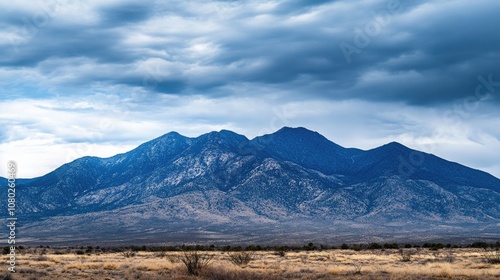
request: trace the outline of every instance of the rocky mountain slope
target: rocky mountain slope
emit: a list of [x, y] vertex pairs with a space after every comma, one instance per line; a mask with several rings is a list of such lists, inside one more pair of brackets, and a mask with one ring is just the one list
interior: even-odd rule
[[108, 158], [85, 157], [69, 163], [42, 177], [20, 181], [18, 187], [18, 217], [21, 222], [22, 239], [29, 243], [100, 243], [259, 242], [276, 243], [286, 237], [288, 242], [311, 240], [326, 242], [344, 241], [399, 240], [428, 240], [452, 238], [500, 238], [500, 180], [486, 173], [393, 143], [367, 151], [343, 148], [315, 132], [302, 128], [285, 128], [273, 133], [250, 140], [231, 131], [212, 132], [195, 138], [189, 138], [173, 132], [148, 142], [129, 152]]

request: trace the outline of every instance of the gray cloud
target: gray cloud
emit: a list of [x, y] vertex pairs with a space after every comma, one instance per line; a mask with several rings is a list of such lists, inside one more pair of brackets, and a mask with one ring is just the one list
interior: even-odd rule
[[[160, 93], [177, 94], [191, 93], [220, 96], [222, 86], [230, 84], [266, 84], [277, 86], [291, 98], [310, 98], [345, 99], [354, 98], [378, 101], [401, 101], [417, 105], [449, 102], [474, 94], [478, 75], [500, 77], [496, 63], [500, 55], [497, 46], [500, 40], [495, 29], [499, 20], [495, 12], [500, 4], [493, 1], [482, 1], [482, 5], [460, 1], [435, 3], [431, 1], [368, 1], [362, 5], [346, 1], [296, 1], [275, 2], [257, 1], [206, 2], [190, 1], [173, 5], [125, 2], [90, 7], [95, 19], [83, 22], [64, 20], [64, 12], [71, 14], [72, 10], [63, 8], [46, 24], [39, 26], [32, 22], [32, 36], [16, 46], [18, 52], [0, 59], [0, 66], [8, 71], [12, 68], [27, 68], [40, 75], [39, 79], [50, 79], [50, 74], [67, 65], [52, 64], [42, 69], [36, 67], [53, 58], [87, 58], [100, 74], [75, 72], [71, 81], [53, 82], [53, 89], [73, 87], [79, 92], [82, 84], [107, 84], [111, 87], [117, 83]], [[11, 15], [2, 25], [27, 31], [21, 20], [37, 13], [29, 10], [24, 15], [18, 11], [15, 15], [19, 20], [13, 20]], [[340, 47], [342, 43], [351, 45], [356, 52], [349, 54], [349, 64]], [[216, 13], [225, 9], [228, 16], [221, 19]], [[139, 66], [152, 59], [158, 61], [143, 68]], [[369, 42], [362, 45], [357, 43], [363, 35]], [[104, 73], [97, 68], [105, 68], [109, 73]], [[390, 9], [391, 5], [398, 8], [394, 11]], [[3, 45], [4, 50], [9, 49], [9, 45]]]
[[[271, 132], [283, 125], [310, 127], [338, 141], [368, 148], [396, 139], [411, 146], [428, 136], [444, 148], [453, 135], [451, 128], [445, 141], [432, 136], [432, 132], [451, 126], [444, 119], [458, 120], [463, 144], [451, 149], [440, 148], [445, 156], [462, 155], [457, 160], [468, 159], [476, 166], [494, 171], [492, 160], [485, 151], [497, 147], [500, 131], [497, 126], [500, 85], [500, 71], [498, 67], [500, 38], [498, 34], [500, 2], [491, 0], [465, 1], [396, 0], [358, 1], [301, 1], [204, 1], [200, 0], [139, 2], [135, 1], [69, 1], [49, 0], [35, 4], [31, 1], [21, 0], [0, 3], [1, 50], [0, 65], [0, 106], [13, 100], [32, 104], [66, 100], [60, 107], [25, 106], [34, 111], [17, 118], [6, 116], [2, 125], [7, 128], [0, 136], [6, 145], [29, 138], [30, 133], [42, 135], [51, 141], [68, 144], [88, 141], [98, 144], [127, 142], [136, 144], [170, 130], [181, 130], [192, 137], [215, 128], [235, 129], [250, 136]], [[485, 155], [480, 159], [470, 159], [474, 153], [457, 153], [468, 144]], [[96, 130], [100, 119], [111, 119], [116, 125], [112, 130]], [[149, 130], [146, 134], [130, 136], [141, 123]], [[44, 114], [65, 120], [63, 128]], [[72, 107], [72, 103], [90, 102], [89, 107]], [[428, 119], [422, 118], [426, 113], [433, 116]], [[385, 116], [383, 111], [395, 111]], [[319, 106], [321, 114], [314, 112]]]

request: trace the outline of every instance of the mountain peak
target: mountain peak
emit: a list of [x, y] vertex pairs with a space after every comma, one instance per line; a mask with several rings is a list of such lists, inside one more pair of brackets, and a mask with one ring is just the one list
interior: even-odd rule
[[290, 134], [288, 133], [299, 134], [313, 134], [322, 136], [318, 133], [318, 132], [310, 130], [306, 128], [302, 127], [289, 127], [285, 126], [283, 127], [274, 133], [275, 134], [281, 134], [285, 133]]
[[253, 143], [262, 148], [271, 155], [281, 159], [293, 162], [303, 166], [329, 174], [334, 173], [340, 170], [345, 170], [351, 161], [350, 156], [350, 151], [332, 142], [317, 132], [301, 127], [294, 128], [288, 127], [284, 127], [274, 133], [258, 137], [252, 140]]
[[411, 150], [408, 147], [398, 142], [393, 141], [381, 146], [380, 148], [387, 148], [397, 150]]
[[176, 131], [172, 131], [170, 132], [165, 134], [161, 137], [185, 137], [183, 136], [177, 132]]
[[229, 130], [222, 130], [218, 131], [213, 131], [203, 135], [202, 135], [197, 138], [217, 139], [222, 139], [234, 141], [248, 141], [248, 138], [247, 138], [243, 135], [234, 132]]

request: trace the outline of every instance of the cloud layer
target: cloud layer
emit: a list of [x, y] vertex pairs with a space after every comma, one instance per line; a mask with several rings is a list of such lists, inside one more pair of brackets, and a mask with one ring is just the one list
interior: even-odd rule
[[193, 136], [212, 130], [233, 129], [250, 137], [271, 132], [283, 125], [311, 127], [342, 145], [372, 148], [387, 141], [396, 140], [416, 148], [425, 143], [432, 143], [434, 153], [500, 175], [500, 166], [492, 151], [499, 148], [500, 55], [498, 34], [500, 2], [491, 0], [465, 1], [384, 0], [342, 1], [263, 0], [251, 1], [150, 1], [141, 3], [126, 0], [82, 1], [47, 0], [38, 2], [24, 0], [0, 3], [0, 32], [2, 36], [0, 64], [1, 154], [26, 163], [25, 176], [38, 176], [73, 157], [86, 154], [111, 155], [172, 130]]

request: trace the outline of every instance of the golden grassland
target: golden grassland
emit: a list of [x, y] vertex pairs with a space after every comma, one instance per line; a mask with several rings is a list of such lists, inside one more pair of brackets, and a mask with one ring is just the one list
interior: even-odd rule
[[404, 260], [400, 250], [365, 250], [361, 251], [345, 250], [305, 251], [286, 252], [284, 256], [272, 251], [264, 251], [252, 252], [253, 260], [248, 264], [239, 266], [230, 262], [230, 255], [236, 253], [216, 251], [197, 252], [202, 255], [207, 254], [214, 256], [209, 265], [197, 276], [189, 275], [181, 259], [183, 252], [139, 252], [128, 255], [122, 252], [112, 253], [96, 253], [81, 255], [71, 251], [57, 252], [51, 249], [42, 253], [31, 248], [17, 254], [16, 273], [7, 273], [7, 263], [3, 265], [4, 269], [0, 279], [94, 279], [98, 280], [113, 279], [146, 279], [150, 280], [161, 279], [214, 279], [219, 280], [236, 279], [240, 280], [251, 279], [399, 279], [474, 279], [482, 280], [500, 279], [500, 264], [488, 263], [484, 249], [443, 249], [436, 251], [425, 249], [406, 249], [402, 252], [410, 259]]

